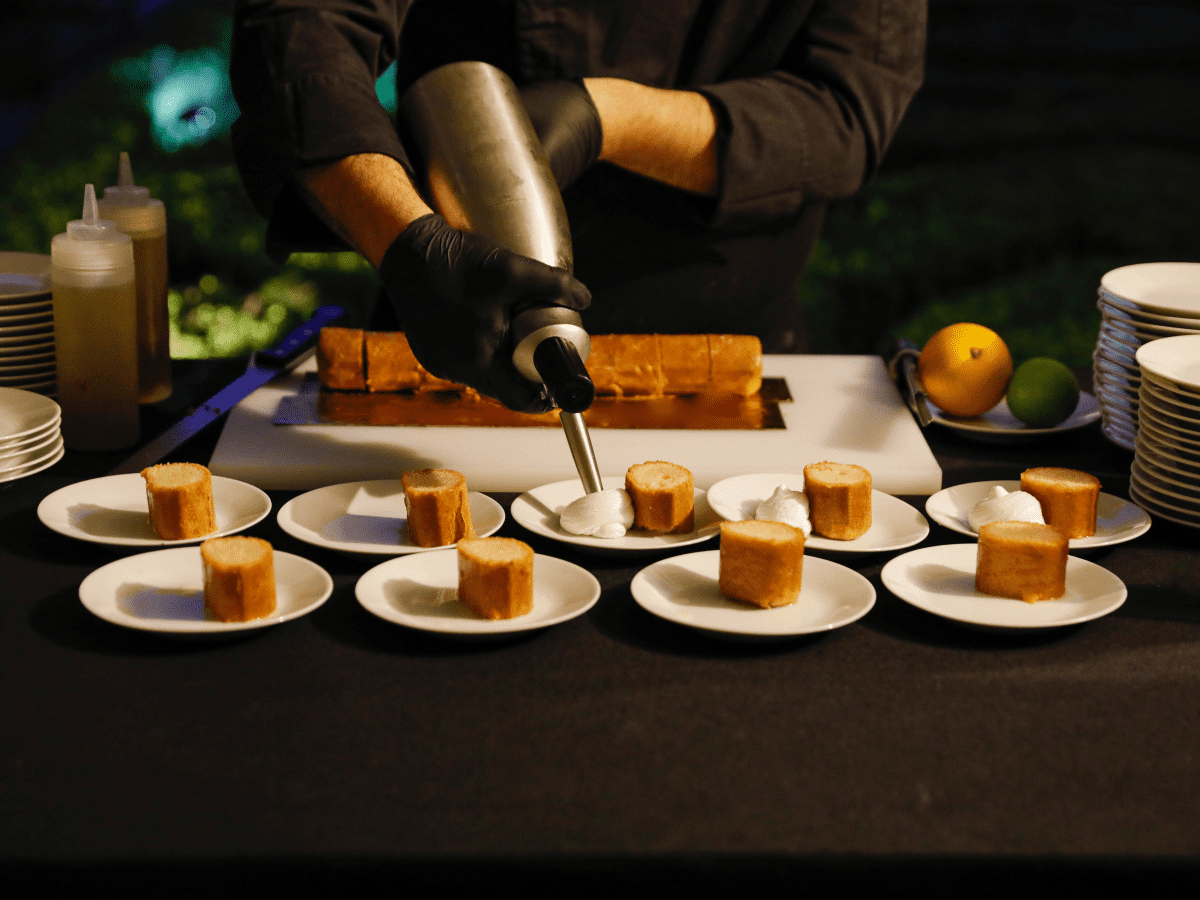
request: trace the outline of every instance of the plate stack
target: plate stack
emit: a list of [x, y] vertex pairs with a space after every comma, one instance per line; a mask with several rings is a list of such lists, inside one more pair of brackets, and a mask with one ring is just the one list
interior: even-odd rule
[[56, 380], [53, 314], [50, 284], [50, 256], [46, 255], [5, 251], [0, 253], [0, 387], [19, 388], [47, 395], [56, 394]]
[[1103, 275], [1097, 304], [1102, 316], [1097, 346], [1093, 354], [1093, 379], [1096, 396], [1101, 408], [1102, 431], [1113, 443], [1134, 451], [1139, 427], [1140, 388], [1143, 378], [1136, 358], [1139, 348], [1158, 339], [1175, 336], [1200, 334], [1200, 263], [1150, 263], [1121, 267]]
[[1136, 356], [1142, 375], [1139, 391], [1139, 423], [1131, 474], [1130, 498], [1152, 514], [1178, 523], [1200, 528], [1200, 334], [1171, 337], [1151, 342], [1138, 349]]
[[0, 483], [12, 481], [44, 470], [62, 458], [64, 449], [60, 428], [62, 411], [54, 400], [31, 391], [0, 386]]

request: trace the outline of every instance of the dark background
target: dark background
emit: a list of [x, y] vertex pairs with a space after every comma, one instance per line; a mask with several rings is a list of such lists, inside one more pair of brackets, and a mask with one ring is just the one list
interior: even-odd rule
[[[1197, 260], [1195, 211], [1200, 203], [1200, 56], [1195, 50], [1200, 4], [1146, 0], [1065, 3], [1060, 0], [933, 0], [930, 6], [927, 76], [877, 179], [856, 197], [836, 207], [799, 290], [807, 312], [808, 345], [815, 352], [882, 352], [900, 334], [922, 343], [938, 326], [972, 320], [998, 329], [1018, 359], [1049, 354], [1075, 366], [1088, 365], [1100, 322], [1094, 293], [1102, 273], [1122, 264], [1162, 260]], [[298, 317], [319, 301], [371, 296], [374, 273], [350, 256], [296, 259], [281, 271], [260, 251], [263, 227], [241, 194], [226, 138], [167, 155], [148, 141], [145, 108], [111, 78], [112, 64], [165, 41], [178, 48], [227, 44], [228, 1], [218, 0], [5, 0], [0, 18], [0, 248], [47, 253], [50, 237], [78, 214], [83, 183], [112, 184], [118, 150], [132, 148], [136, 178], [168, 203], [173, 274], [183, 332], [202, 336], [215, 325], [212, 304], [261, 318], [263, 293], [282, 295]], [[246, 352], [237, 342], [212, 349], [207, 352]]]

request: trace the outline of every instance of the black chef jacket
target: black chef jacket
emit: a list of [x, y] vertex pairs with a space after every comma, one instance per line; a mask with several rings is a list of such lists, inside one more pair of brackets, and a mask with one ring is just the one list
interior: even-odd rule
[[850, 196], [872, 176], [923, 76], [926, 0], [598, 0], [590, 2], [399, 0], [240, 0], [236, 7], [231, 76], [242, 115], [234, 126], [234, 150], [244, 186], [269, 225], [269, 243], [277, 249], [330, 249], [339, 242], [301, 202], [292, 182], [296, 170], [364, 152], [388, 154], [412, 170], [393, 123], [375, 96], [375, 79], [396, 60], [398, 92], [438, 64], [471, 59], [493, 63], [520, 84], [557, 78], [617, 77], [658, 87], [697, 90], [709, 99], [717, 116], [718, 195], [701, 198], [605, 164], [595, 165], [564, 191], [577, 277], [593, 292], [592, 306], [582, 314], [590, 332], [733, 332], [758, 334], [769, 353], [796, 349], [798, 325], [794, 285], [815, 243], [826, 202]]

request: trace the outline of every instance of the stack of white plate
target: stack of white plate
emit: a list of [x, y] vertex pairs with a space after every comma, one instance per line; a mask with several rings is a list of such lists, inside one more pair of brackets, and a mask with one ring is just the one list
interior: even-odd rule
[[1139, 431], [1142, 375], [1137, 359], [1139, 348], [1161, 338], [1200, 334], [1200, 263], [1147, 263], [1127, 266], [1112, 270], [1102, 277], [1097, 306], [1103, 315], [1096, 349], [1093, 354], [1093, 377], [1095, 393], [1101, 409], [1102, 431], [1113, 443], [1134, 451]]
[[1138, 349], [1136, 356], [1142, 375], [1139, 393], [1139, 423], [1130, 487], [1130, 498], [1151, 513], [1178, 523], [1200, 528], [1200, 334], [1171, 337], [1154, 341]]
[[62, 410], [54, 400], [31, 391], [0, 386], [0, 483], [9, 482], [46, 469], [63, 457], [64, 449], [60, 428]]
[[48, 395], [56, 394], [56, 377], [53, 314], [49, 272], [50, 255], [0, 251], [0, 387], [19, 388]]

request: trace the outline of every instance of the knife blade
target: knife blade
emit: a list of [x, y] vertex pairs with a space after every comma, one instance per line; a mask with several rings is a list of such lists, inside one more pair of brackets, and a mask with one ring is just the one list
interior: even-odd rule
[[344, 308], [328, 304], [318, 308], [312, 317], [292, 331], [276, 347], [252, 353], [246, 372], [199, 406], [191, 413], [141, 448], [111, 471], [110, 475], [136, 473], [155, 463], [205, 429], [255, 390], [297, 365], [313, 347], [321, 329], [342, 316]]
[[913, 342], [907, 339], [899, 339], [896, 344], [896, 349], [889, 365], [893, 378], [903, 378], [909, 406], [913, 411], [922, 427], [929, 425], [932, 421], [932, 415], [929, 408], [928, 396], [921, 385], [916, 372], [916, 364], [921, 352]]

